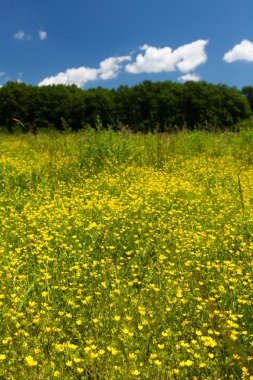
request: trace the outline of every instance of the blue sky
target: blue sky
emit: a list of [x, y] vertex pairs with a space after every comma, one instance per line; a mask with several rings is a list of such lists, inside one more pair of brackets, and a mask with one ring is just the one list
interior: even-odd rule
[[87, 88], [101, 86], [109, 88], [115, 88], [121, 85], [134, 85], [146, 79], [154, 81], [172, 80], [182, 82], [188, 80], [202, 80], [213, 83], [222, 83], [240, 88], [246, 85], [253, 85], [253, 29], [252, 24], [253, 0], [179, 0], [175, 1], [163, 0], [49, 0], [9, 0], [1, 3], [0, 28], [0, 85], [15, 80], [34, 85], [45, 85], [57, 83], [70, 84], [75, 83], [80, 87]]

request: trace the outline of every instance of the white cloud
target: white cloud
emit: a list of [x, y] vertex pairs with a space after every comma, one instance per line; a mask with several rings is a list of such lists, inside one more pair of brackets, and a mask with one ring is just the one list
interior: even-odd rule
[[16, 32], [13, 36], [15, 39], [20, 40], [28, 41], [32, 39], [32, 37], [28, 34], [27, 34], [22, 30], [20, 30]]
[[127, 61], [131, 61], [131, 57], [129, 56], [122, 56], [120, 57], [110, 57], [101, 62], [98, 71], [99, 73], [99, 77], [104, 80], [112, 79], [117, 77], [121, 68], [122, 63]]
[[132, 60], [130, 56], [122, 56], [120, 57], [110, 57], [106, 59], [100, 63], [99, 68], [93, 68], [82, 66], [84, 67], [74, 68], [68, 69], [64, 72], [59, 73], [55, 76], [48, 77], [42, 80], [38, 85], [43, 86], [58, 84], [62, 84], [67, 85], [75, 84], [79, 87], [83, 87], [86, 83], [90, 81], [94, 81], [99, 79], [106, 80], [116, 78], [121, 68], [123, 62]]
[[228, 63], [231, 63], [238, 60], [253, 62], [253, 43], [246, 39], [241, 41], [241, 43], [236, 45], [224, 55], [223, 60]]
[[208, 44], [208, 40], [197, 40], [197, 41], [184, 45], [178, 48], [173, 51], [171, 47], [158, 48], [147, 45], [143, 45], [141, 49], [145, 53], [138, 54], [135, 62], [126, 65], [126, 71], [134, 74], [146, 72], [147, 73], [152, 73], [169, 72], [173, 71], [178, 70], [183, 73], [186, 73], [194, 69], [207, 61], [207, 56], [205, 50], [206, 45]]
[[5, 75], [5, 73], [4, 72], [0, 72], [0, 77]]
[[105, 80], [116, 78], [121, 70], [124, 63], [129, 62], [125, 67], [126, 72], [137, 74], [142, 72], [153, 73], [176, 71], [187, 74], [179, 78], [183, 81], [190, 80], [197, 81], [201, 79], [198, 75], [190, 72], [201, 64], [205, 63], [207, 59], [205, 48], [208, 43], [208, 40], [197, 40], [197, 41], [181, 46], [173, 51], [170, 47], [158, 48], [147, 45], [143, 45], [140, 49], [144, 52], [137, 55], [135, 62], [131, 62], [131, 55], [116, 57], [110, 57], [100, 62], [98, 69], [84, 66], [76, 68], [71, 68], [59, 73], [54, 76], [48, 77], [42, 80], [38, 85], [43, 86], [58, 84], [70, 85], [75, 83], [78, 87], [82, 87], [88, 82], [98, 80], [100, 79]]
[[59, 84], [70, 85], [75, 84], [79, 87], [81, 87], [87, 82], [96, 80], [98, 77], [97, 69], [93, 69], [88, 67], [81, 67], [77, 68], [72, 68], [68, 69], [64, 72], [60, 72], [55, 76], [48, 77], [41, 81], [38, 85], [41, 86], [55, 85]]
[[40, 41], [41, 40], [45, 40], [47, 37], [47, 32], [43, 30], [39, 30], [38, 33]]
[[184, 82], [188, 81], [192, 81], [196, 82], [200, 81], [201, 77], [198, 74], [194, 73], [187, 73], [187, 74], [180, 76], [179, 79], [180, 81]]

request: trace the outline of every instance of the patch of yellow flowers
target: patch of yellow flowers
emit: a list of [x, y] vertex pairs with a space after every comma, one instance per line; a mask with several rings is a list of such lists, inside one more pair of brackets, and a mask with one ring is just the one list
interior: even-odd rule
[[[0, 160], [1, 177], [0, 194], [0, 298], [1, 320], [0, 349], [0, 375], [6, 378], [59, 378], [72, 379], [101, 378], [105, 380], [138, 378], [143, 379], [252, 379], [253, 367], [252, 301], [253, 287], [253, 167], [233, 155], [202, 154], [189, 157], [178, 154], [168, 155], [162, 165], [142, 164], [132, 158], [120, 165], [106, 160], [102, 169], [96, 171], [79, 164], [82, 140], [86, 145], [85, 135], [56, 135], [54, 140], [42, 135], [3, 138], [0, 142], [1, 153]], [[141, 136], [132, 136], [126, 141], [133, 154], [138, 150], [148, 157], [150, 147]], [[114, 134], [111, 140], [113, 150]], [[100, 135], [100, 149], [103, 142]]]

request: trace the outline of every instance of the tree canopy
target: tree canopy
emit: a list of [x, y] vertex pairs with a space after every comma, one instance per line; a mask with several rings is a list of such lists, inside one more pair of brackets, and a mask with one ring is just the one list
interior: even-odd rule
[[244, 87], [242, 91], [223, 85], [216, 85], [203, 82], [197, 82], [175, 83], [170, 81], [158, 82], [145, 81], [140, 84], [132, 87], [124, 86], [112, 90], [101, 88], [83, 90], [75, 86], [56, 85], [44, 87], [33, 86], [15, 82], [9, 82], [0, 89], [0, 125], [12, 131], [18, 121], [25, 131], [32, 130], [32, 128], [46, 128], [53, 127], [60, 130], [66, 126], [75, 131], [80, 129], [87, 125], [96, 128], [98, 119], [101, 126], [105, 128], [109, 126], [116, 127], [120, 124], [126, 125], [134, 131], [152, 131], [156, 129], [168, 132], [184, 128], [192, 129], [204, 128], [208, 130], [229, 129], [238, 122], [249, 117], [253, 109], [253, 87]]

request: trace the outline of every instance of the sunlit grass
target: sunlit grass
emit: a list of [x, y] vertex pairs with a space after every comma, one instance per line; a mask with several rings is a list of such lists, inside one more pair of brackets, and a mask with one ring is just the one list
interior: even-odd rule
[[1, 215], [0, 254], [0, 375], [5, 379], [188, 379], [253, 379], [252, 283], [253, 221], [253, 132], [237, 134], [208, 135], [204, 133], [182, 133], [178, 135], [133, 135], [126, 132], [88, 132], [72, 134], [0, 136], [0, 211]]

